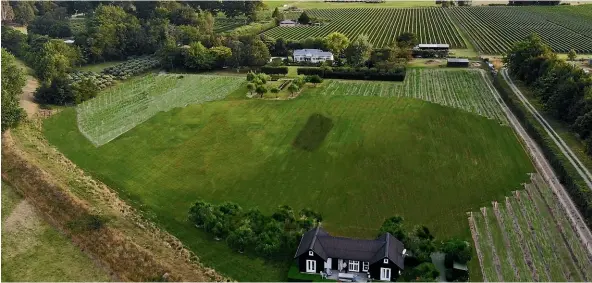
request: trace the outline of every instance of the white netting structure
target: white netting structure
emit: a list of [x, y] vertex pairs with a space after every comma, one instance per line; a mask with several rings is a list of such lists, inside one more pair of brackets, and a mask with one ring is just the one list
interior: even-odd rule
[[188, 105], [223, 99], [230, 93], [238, 88], [245, 80], [241, 77], [226, 76], [192, 75], [186, 74], [182, 75], [170, 74], [158, 75], [152, 74], [117, 85], [106, 92], [91, 100], [85, 102], [77, 106], [77, 122], [80, 132], [97, 147], [107, 143], [152, 117], [158, 112]]

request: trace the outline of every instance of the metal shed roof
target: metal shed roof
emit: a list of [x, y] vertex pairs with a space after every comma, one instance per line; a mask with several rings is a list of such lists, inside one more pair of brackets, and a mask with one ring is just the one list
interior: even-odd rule
[[448, 58], [447, 61], [451, 63], [469, 63], [469, 59], [463, 58]]

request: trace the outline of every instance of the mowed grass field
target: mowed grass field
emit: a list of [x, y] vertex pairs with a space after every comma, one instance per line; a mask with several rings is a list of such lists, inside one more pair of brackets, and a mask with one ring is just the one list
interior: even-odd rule
[[[461, 110], [410, 98], [368, 96], [368, 86], [358, 95], [323, 94], [323, 89], [332, 85], [327, 81], [323, 85], [307, 89], [296, 99], [282, 101], [248, 100], [242, 95], [228, 97], [224, 100], [189, 106], [160, 113], [108, 143], [97, 148], [77, 130], [75, 109], [67, 109], [45, 121], [44, 132], [49, 141], [78, 165], [109, 185], [134, 205], [189, 246], [205, 264], [237, 280], [246, 281], [285, 281], [289, 263], [268, 263], [232, 252], [222, 242], [218, 242], [186, 222], [188, 208], [199, 197], [211, 202], [233, 201], [246, 208], [257, 207], [267, 213], [280, 205], [286, 204], [298, 209], [308, 207], [321, 212], [325, 220], [323, 224], [333, 235], [373, 238], [385, 218], [398, 214], [404, 216], [408, 225], [426, 224], [438, 238], [457, 236], [471, 239], [465, 213], [486, 205], [493, 199], [501, 199], [528, 179], [527, 173], [534, 171], [530, 161], [511, 129], [498, 121]], [[480, 79], [472, 83], [484, 83]]]
[[25, 200], [12, 188], [3, 182], [1, 191], [2, 207], [2, 254], [1, 258], [2, 266], [1, 281], [6, 282], [47, 281], [110, 281], [109, 275], [93, 263], [90, 259], [59, 232], [45, 222], [36, 212], [33, 206]]

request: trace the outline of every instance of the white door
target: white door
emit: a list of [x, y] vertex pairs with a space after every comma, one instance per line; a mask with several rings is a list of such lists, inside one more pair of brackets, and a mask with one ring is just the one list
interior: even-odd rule
[[331, 269], [332, 262], [332, 258], [327, 258], [327, 260], [324, 265], [324, 268], [326, 269], [328, 269], [326, 268]]
[[316, 261], [314, 260], [306, 260], [306, 272], [315, 273], [316, 273]]
[[391, 277], [391, 269], [389, 268], [381, 268], [380, 276], [380, 280], [385, 281], [390, 281]]

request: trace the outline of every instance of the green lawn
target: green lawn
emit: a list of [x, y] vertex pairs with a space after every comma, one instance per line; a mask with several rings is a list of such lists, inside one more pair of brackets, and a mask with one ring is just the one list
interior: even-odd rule
[[49, 225], [39, 216], [31, 205], [27, 203], [10, 187], [3, 182], [1, 191], [2, 199], [2, 254], [1, 258], [2, 266], [1, 280], [5, 282], [12, 281], [43, 281], [47, 282], [54, 281], [107, 281], [111, 280], [106, 272], [95, 265], [90, 259], [59, 232]]
[[[500, 199], [529, 178], [525, 174], [533, 171], [532, 165], [511, 129], [494, 120], [460, 110], [409, 98], [362, 96], [323, 95], [323, 87], [311, 87], [296, 99], [281, 101], [255, 100], [230, 96], [226, 100], [194, 105], [162, 112], [103, 146], [96, 148], [77, 130], [75, 109], [65, 110], [45, 121], [44, 130], [47, 139], [78, 165], [115, 189], [132, 204], [188, 245], [205, 264], [237, 280], [246, 281], [285, 281], [290, 263], [271, 264], [231, 252], [223, 242], [217, 242], [185, 221], [191, 203], [200, 197], [211, 202], [234, 201], [246, 208], [257, 207], [267, 213], [283, 203], [298, 209], [308, 207], [320, 211], [325, 219], [324, 225], [331, 234], [356, 237], [375, 237], [382, 220], [396, 214], [403, 215], [409, 225], [426, 224], [437, 237], [458, 236], [471, 239], [465, 213], [486, 205], [493, 199]], [[315, 128], [315, 121], [322, 121], [323, 127]], [[363, 87], [360, 94], [367, 94], [369, 88]]]

